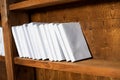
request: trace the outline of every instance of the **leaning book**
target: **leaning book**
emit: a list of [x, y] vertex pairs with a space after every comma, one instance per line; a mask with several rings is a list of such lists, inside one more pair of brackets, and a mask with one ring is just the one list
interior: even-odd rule
[[80, 24], [76, 22], [73, 22], [69, 23], [64, 23], [58, 24], [58, 27], [60, 31], [61, 35], [66, 47], [69, 52], [70, 53], [68, 53], [72, 62], [88, 58], [92, 57], [91, 56], [90, 51], [89, 50], [84, 36], [81, 28]]

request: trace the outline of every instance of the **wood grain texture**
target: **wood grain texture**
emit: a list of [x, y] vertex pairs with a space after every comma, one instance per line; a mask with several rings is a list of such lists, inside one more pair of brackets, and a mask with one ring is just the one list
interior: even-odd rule
[[[44, 22], [80, 22], [81, 26], [82, 26], [83, 32], [88, 43], [88, 45], [93, 56], [93, 58], [100, 59], [108, 60], [112, 61], [120, 61], [120, 57], [119, 59], [120, 53], [119, 55], [120, 50], [119, 47], [120, 47], [119, 43], [120, 45], [119, 39], [120, 41], [120, 36], [119, 32], [120, 26], [120, 15], [119, 17], [120, 9], [120, 2], [111, 2], [111, 4], [108, 0], [108, 3], [104, 3], [99, 4], [93, 2], [93, 3], [88, 1], [88, 3], [78, 4], [72, 4], [68, 6], [64, 5], [59, 7], [60, 6], [44, 8], [39, 10], [40, 9], [37, 9], [33, 11], [31, 11], [31, 21]], [[115, 29], [117, 30], [112, 30]], [[99, 1], [97, 2], [99, 3]]]
[[14, 41], [12, 34], [11, 27], [12, 25], [16, 25], [20, 24], [19, 25], [24, 23], [29, 22], [28, 17], [25, 13], [26, 12], [22, 13], [24, 12], [10, 12], [8, 9], [8, 0], [2, 0], [2, 8], [1, 10], [2, 14], [1, 12], [2, 17], [1, 17], [2, 19], [2, 23], [4, 38], [5, 54], [5, 61], [6, 65], [7, 77], [8, 80], [25, 80], [23, 79], [30, 80], [34, 80], [34, 69], [32, 68], [30, 68], [22, 66], [15, 65], [13, 60], [16, 55], [17, 57], [17, 52]]
[[6, 67], [4, 62], [0, 62], [0, 80], [7, 80]]
[[83, 73], [88, 74], [101, 76], [116, 77], [120, 77], [120, 66], [119, 62], [110, 62], [102, 60], [94, 60], [96, 59], [91, 60], [81, 61], [73, 63], [69, 62], [57, 62], [43, 61], [39, 60], [41, 61], [36, 60], [20, 58], [15, 58], [15, 64], [16, 64], [32, 67], [41, 68], [54, 70], [63, 71], [78, 73]]
[[[45, 7], [45, 8], [38, 9], [29, 11], [27, 15], [25, 14], [25, 18], [20, 18], [20, 14], [24, 14], [23, 12], [13, 12], [12, 15], [10, 22], [11, 20], [11, 25], [16, 25], [24, 23], [27, 21], [48, 22], [76, 22], [74, 21], [80, 22], [82, 26], [83, 32], [88, 43], [88, 45], [93, 56], [93, 60], [83, 61], [74, 63], [70, 63], [62, 62], [64, 63], [59, 62], [39, 61], [32, 60], [28, 59], [25, 59], [15, 58], [15, 64], [23, 65], [25, 66], [36, 67], [36, 78], [35, 80], [120, 80], [120, 57], [119, 59], [120, 53], [120, 48], [119, 50], [120, 44], [120, 33], [119, 35], [120, 29], [120, 1], [118, 0], [89, 0], [91, 1], [85, 0], [80, 3], [72, 3], [68, 5], [62, 4], [64, 5], [58, 6], [47, 7], [48, 6], [66, 3], [66, 0], [65, 2], [61, 2], [57, 0], [50, 0], [52, 1], [46, 0], [27, 0], [29, 1], [25, 1], [11, 5], [10, 6], [10, 10], [26, 9], [30, 9], [38, 7]], [[2, 16], [4, 20], [2, 24], [5, 26], [8, 26], [4, 32], [6, 37], [6, 43], [5, 45], [9, 44], [6, 50], [8, 53], [7, 52], [6, 62], [8, 65], [8, 62], [12, 63], [13, 56], [11, 56], [15, 53], [16, 49], [15, 51], [13, 47], [15, 47], [11, 36], [11, 32], [9, 26], [6, 21], [7, 19], [3, 17], [9, 17], [4, 15], [7, 15], [2, 13]], [[29, 68], [26, 67], [22, 68], [24, 66], [22, 66], [18, 68], [16, 66], [16, 73], [18, 72], [17, 80], [18, 79], [23, 79], [21, 74], [29, 71]], [[35, 74], [34, 73], [34, 72], [29, 72], [33, 74], [26, 74], [28, 80], [31, 80], [35, 77], [29, 78]], [[11, 64], [9, 69], [7, 65], [8, 72], [13, 73], [14, 69]], [[14, 80], [14, 78], [12, 74], [10, 78], [9, 80]], [[8, 59], [8, 55], [12, 57]], [[18, 17], [17, 22], [16, 20], [17, 16]], [[16, 16], [14, 19], [13, 16]], [[28, 21], [28, 17], [29, 15], [29, 19]], [[7, 41], [9, 39], [10, 39], [8, 42]], [[25, 75], [25, 74], [23, 74], [24, 77]], [[52, 70], [47, 70], [50, 69]]]
[[10, 10], [14, 10], [25, 9], [32, 9], [38, 7], [36, 8], [40, 7], [38, 8], [43, 7], [44, 7], [48, 6], [61, 4], [73, 2], [78, 1], [76, 0], [66, 0], [68, 1], [64, 0], [27, 0], [25, 1], [19, 2], [15, 4], [11, 4], [9, 8]]
[[[7, 80], [7, 78], [6, 75], [7, 77], [6, 70], [5, 61], [5, 57], [4, 56], [0, 56], [0, 80]], [[1, 25], [1, 0], [0, 1], [0, 27]]]
[[[31, 21], [42, 22], [80, 22], [80, 23], [82, 26], [83, 32], [87, 41], [91, 52], [93, 56], [93, 59], [104, 60], [108, 62], [108, 63], [112, 61], [113, 63], [114, 61], [120, 64], [120, 57], [119, 59], [120, 53], [120, 48], [119, 50], [120, 44], [120, 33], [119, 35], [120, 29], [120, 5], [120, 1], [118, 0], [113, 0], [115, 1], [109, 0], [100, 0], [94, 1], [96, 0], [87, 1], [86, 0], [81, 3], [72, 4], [70, 5], [66, 5], [51, 7], [43, 8], [39, 10], [39, 9], [34, 10], [30, 11], [31, 17]], [[37, 69], [37, 79], [40, 80], [56, 80], [56, 79], [52, 78], [45, 78], [45, 76], [49, 75], [49, 76], [54, 77], [56, 78], [58, 72], [59, 74], [59, 79], [57, 76], [57, 79], [58, 80], [60, 79], [67, 80], [120, 80], [120, 77], [116, 78], [112, 78], [111, 76], [105, 78], [106, 74], [103, 76], [96, 75], [98, 76], [87, 74], [82, 73], [82, 74], [67, 72], [59, 71], [55, 71], [43, 69]], [[42, 72], [45, 75], [41, 75]], [[102, 64], [99, 66], [103, 66]], [[91, 69], [87, 69], [88, 71]]]
[[12, 55], [13, 51], [12, 44], [12, 40], [11, 35], [12, 37], [10, 25], [9, 22], [8, 18], [9, 20], [8, 13], [8, 6], [7, 2], [8, 4], [7, 0], [1, 0], [2, 6], [1, 5], [1, 10], [2, 14], [1, 12], [2, 17], [0, 18], [2, 18], [2, 22], [3, 32], [4, 40], [5, 54], [5, 60], [6, 66], [7, 76], [8, 78], [6, 79], [11, 80], [15, 80], [14, 74], [15, 76], [14, 72], [13, 57], [13, 53]]
[[43, 69], [39, 68], [41, 69], [37, 69], [37, 74], [38, 74], [37, 76], [37, 80], [57, 80], [55, 79], [60, 80], [120, 80], [120, 78], [113, 78], [102, 76], [95, 76], [86, 74], [82, 74], [78, 73], [80, 74], [76, 73], [73, 73], [61, 71], [53, 70]]

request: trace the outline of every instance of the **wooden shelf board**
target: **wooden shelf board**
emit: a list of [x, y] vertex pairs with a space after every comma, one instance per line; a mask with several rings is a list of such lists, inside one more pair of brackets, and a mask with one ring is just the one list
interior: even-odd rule
[[5, 61], [5, 57], [4, 56], [0, 56], [0, 61]]
[[40, 7], [38, 8], [42, 7], [45, 7], [54, 5], [68, 3], [77, 1], [79, 0], [26, 0], [28, 1], [24, 1], [12, 4], [9, 6], [9, 9], [12, 10], [27, 9], [37, 8]]
[[116, 77], [120, 78], [120, 62], [111, 62], [100, 60], [91, 59], [89, 60], [81, 61], [73, 63], [71, 62], [54, 62], [48, 61], [36, 60], [21, 58], [17, 57], [14, 59], [15, 63], [16, 64], [26, 66], [38, 68], [41, 68], [54, 70], [65, 71], [77, 73], [81, 73], [93, 75], [100, 76], [115, 77]]

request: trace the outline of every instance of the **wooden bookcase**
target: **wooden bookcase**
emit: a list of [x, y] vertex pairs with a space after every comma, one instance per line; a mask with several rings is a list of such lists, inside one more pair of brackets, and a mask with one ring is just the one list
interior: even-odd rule
[[[61, 80], [120, 80], [120, 57], [119, 59], [120, 53], [120, 21], [120, 1], [118, 0], [89, 0], [91, 1], [85, 0], [22, 0], [17, 2], [17, 0], [2, 0], [2, 8], [1, 12], [2, 16], [1, 18], [2, 20], [2, 24], [4, 31], [4, 41], [6, 54], [5, 59], [8, 80]], [[17, 57], [17, 52], [13, 38], [11, 30], [12, 25], [19, 25], [24, 23], [33, 22], [77, 22], [75, 21], [79, 22], [82, 26], [83, 32], [85, 36], [89, 46], [91, 53], [93, 56], [93, 58], [88, 60], [75, 62], [76, 63], [64, 62], [55, 62], [36, 60], [21, 58]], [[4, 60], [1, 56], [0, 59]]]

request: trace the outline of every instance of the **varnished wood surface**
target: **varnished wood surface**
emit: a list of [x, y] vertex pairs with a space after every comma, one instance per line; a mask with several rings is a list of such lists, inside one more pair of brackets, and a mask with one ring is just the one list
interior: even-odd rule
[[[108, 61], [108, 63], [112, 61], [114, 62], [114, 61], [120, 64], [120, 57], [119, 59], [120, 53], [120, 31], [120, 1], [118, 0], [112, 1], [114, 0], [92, 0], [88, 1], [86, 2], [76, 4], [66, 5], [53, 7], [49, 7], [40, 9], [32, 10], [30, 14], [31, 14], [31, 21], [36, 22], [34, 21], [41, 22], [80, 22], [82, 29], [89, 46], [91, 52], [93, 56], [93, 59], [98, 59]], [[56, 70], [52, 70], [42, 69], [37, 68], [36, 73], [37, 71], [37, 79], [40, 80], [120, 80], [120, 77], [116, 78], [112, 78], [111, 76], [105, 78], [106, 74], [103, 75], [105, 76], [94, 76], [89, 74], [85, 75], [84, 73], [78, 74], [79, 73], [64, 72]], [[91, 69], [87, 68], [88, 71]], [[115, 73], [114, 73], [112, 74], [117, 74]], [[100, 72], [102, 72], [101, 70]], [[118, 74], [120, 74], [119, 72]]]
[[[2, 14], [2, 23], [4, 36], [5, 50], [6, 55], [5, 57], [6, 67], [8, 68], [6, 68], [8, 80], [25, 80], [23, 79], [28, 80], [33, 80], [35, 79], [34, 74], [34, 68], [21, 66], [17, 65], [15, 65], [13, 60], [15, 56], [19, 55], [17, 53], [17, 51], [14, 41], [12, 34], [11, 27], [14, 25], [19, 25], [24, 23], [29, 22], [29, 19], [25, 12], [10, 12], [8, 9], [8, 5], [10, 5], [6, 3], [8, 3], [7, 1], [9, 0], [4, 0], [3, 4], [4, 2], [4, 5], [2, 7], [2, 12], [1, 10]], [[16, 0], [12, 0], [14, 1]]]
[[3, 61], [1, 62], [5, 62], [5, 57], [4, 56], [0, 56], [0, 62]]
[[16, 64], [32, 67], [41, 68], [55, 70], [61, 71], [65, 71], [77, 73], [83, 73], [88, 74], [101, 76], [116, 77], [120, 77], [120, 66], [119, 62], [110, 62], [102, 60], [97, 60], [93, 59], [84, 61], [74, 62], [76, 63], [66, 62], [55, 62], [45, 61], [39, 60], [41, 61], [37, 60], [28, 59], [20, 58], [15, 58], [15, 64]]
[[[31, 21], [33, 22], [37, 21], [35, 22], [80, 22], [83, 32], [88, 44], [90, 50], [93, 56], [93, 58], [98, 59], [114, 61], [116, 61], [120, 62], [120, 57], [119, 59], [120, 53], [120, 24], [120, 1], [118, 2], [111, 2], [110, 4], [109, 0], [105, 4], [104, 1], [103, 0], [101, 2], [103, 1], [103, 3], [100, 4], [100, 0], [93, 0], [91, 1], [86, 2], [79, 4], [81, 3], [72, 4], [68, 6], [64, 5], [63, 6], [49, 7], [41, 9], [38, 9], [31, 11]], [[104, 0], [106, 1], [108, 0]]]
[[11, 4], [9, 8], [11, 9], [9, 10], [13, 10], [26, 9], [30, 9], [36, 8], [40, 7], [38, 8], [43, 7], [44, 7], [48, 6], [61, 4], [73, 2], [78, 1], [76, 0], [26, 0], [28, 1], [24, 1], [13, 4]]
[[34, 80], [34, 69], [32, 68], [22, 66], [16, 65], [15, 65], [13, 60], [15, 56], [17, 56], [16, 52], [17, 54], [17, 51], [14, 43], [14, 39], [13, 38], [11, 29], [12, 25], [19, 25], [25, 23], [29, 21], [28, 18], [28, 16], [24, 13], [21, 14], [21, 12], [11, 12], [9, 11], [7, 5], [8, 7], [7, 0], [3, 0], [4, 5], [2, 7], [2, 12], [1, 10], [2, 14], [1, 12], [2, 16], [2, 24], [4, 36], [5, 53], [6, 54], [5, 57], [6, 68], [8, 80], [25, 80], [23, 79], [28, 80]]
[[10, 25], [9, 22], [8, 18], [9, 20], [8, 11], [9, 13], [8, 8], [8, 0], [1, 0], [2, 5], [1, 8], [1, 18], [3, 30], [4, 41], [5, 53], [5, 60], [6, 66], [7, 76], [7, 80], [15, 80], [14, 74], [15, 76], [14, 71], [13, 56], [12, 52], [13, 54], [13, 52], [12, 48], [13, 49], [11, 42], [12, 44], [12, 39], [11, 35], [12, 37]]
[[37, 80], [120, 80], [120, 78], [113, 78], [102, 76], [95, 76], [88, 74], [82, 74], [78, 73], [80, 74], [76, 73], [73, 73], [61, 71], [53, 70], [43, 69], [39, 68], [41, 69], [37, 69]]
[[[36, 78], [38, 78], [34, 80], [120, 80], [120, 65], [119, 67], [120, 61], [119, 55], [120, 49], [119, 50], [120, 44], [120, 33], [119, 35], [120, 29], [120, 24], [119, 26], [120, 20], [120, 1], [118, 0], [89, 0], [91, 1], [86, 0], [87, 2], [78, 3], [69, 5], [56, 6], [33, 10], [29, 12], [28, 11], [29, 20], [29, 21], [48, 22], [72, 22], [76, 21], [81, 23], [83, 31], [84, 34], [89, 46], [91, 52], [93, 56], [93, 61], [78, 62], [78, 64], [74, 64], [58, 63], [45, 62], [29, 60], [19, 59], [16, 58], [15, 61], [16, 64], [28, 66], [33, 67], [37, 67], [36, 72]], [[56, 3], [54, 4], [55, 3], [46, 4], [46, 2], [41, 4], [39, 3], [37, 5], [37, 0], [29, 0], [28, 3], [30, 4], [25, 4], [28, 2], [22, 2], [11, 5], [10, 10], [26, 9], [30, 9], [39, 7], [43, 7], [53, 5], [57, 5]], [[19, 14], [18, 16], [21, 22], [19, 23], [19, 20], [15, 18], [10, 18], [16, 23], [10, 23], [13, 25], [19, 24], [23, 23], [21, 20], [25, 21], [27, 17], [23, 19]], [[26, 69], [22, 71], [23, 67], [16, 69], [19, 70], [14, 73], [19, 73], [17, 78], [23, 80], [23, 78], [20, 78], [22, 73], [25, 73]], [[7, 35], [10, 39], [7, 43], [5, 44], [9, 43], [8, 45], [7, 54], [11, 52], [9, 47], [10, 41], [12, 45], [13, 44], [13, 40], [11, 40], [11, 34], [8, 30], [10, 37]], [[16, 13], [12, 15], [15, 17]], [[33, 74], [34, 72], [29, 71]], [[6, 19], [4, 19], [6, 23]], [[12, 51], [15, 49], [11, 49]], [[32, 75], [26, 74], [30, 76]], [[2, 16], [5, 17], [7, 16]], [[27, 71], [28, 72], [29, 68]]]

